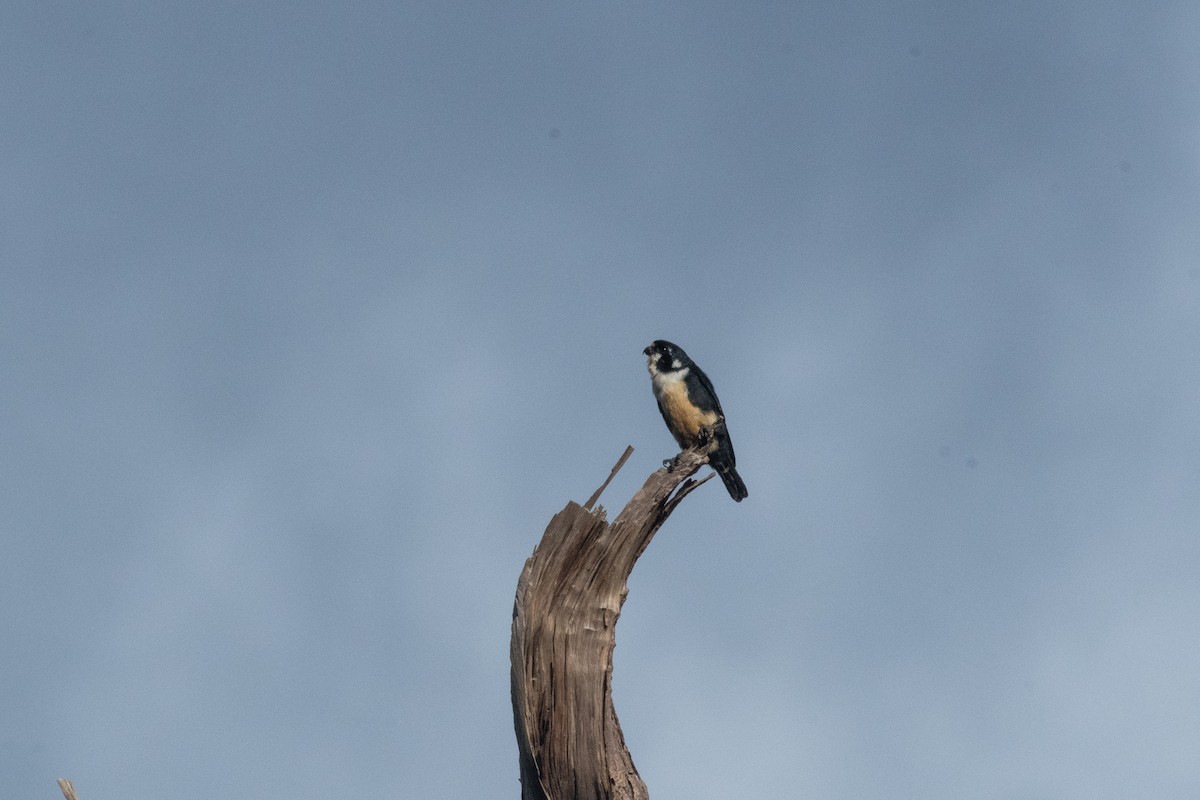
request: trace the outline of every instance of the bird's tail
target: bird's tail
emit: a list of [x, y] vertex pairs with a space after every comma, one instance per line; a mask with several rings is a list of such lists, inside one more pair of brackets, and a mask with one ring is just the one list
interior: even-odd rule
[[748, 496], [748, 492], [745, 485], [740, 476], [734, 467], [723, 464], [714, 464], [713, 467], [722, 480], [730, 495], [735, 501], [739, 502]]

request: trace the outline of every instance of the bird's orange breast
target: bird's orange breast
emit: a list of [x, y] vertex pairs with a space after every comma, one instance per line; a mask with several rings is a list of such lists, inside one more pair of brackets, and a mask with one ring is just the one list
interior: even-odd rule
[[658, 398], [668, 422], [668, 426], [681, 447], [687, 447], [696, 442], [702, 427], [710, 427], [718, 421], [718, 415], [713, 411], [702, 411], [689, 400], [684, 381], [673, 381], [662, 386]]

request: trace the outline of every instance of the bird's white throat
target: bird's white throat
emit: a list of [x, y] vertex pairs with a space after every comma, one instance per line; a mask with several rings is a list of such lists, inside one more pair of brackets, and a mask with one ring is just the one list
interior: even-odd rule
[[[659, 370], [655, 362], [650, 362], [649, 369], [653, 383], [656, 389], [683, 382], [690, 372], [690, 368], [677, 368], [670, 371], [665, 371]], [[680, 363], [676, 360], [675, 364]]]

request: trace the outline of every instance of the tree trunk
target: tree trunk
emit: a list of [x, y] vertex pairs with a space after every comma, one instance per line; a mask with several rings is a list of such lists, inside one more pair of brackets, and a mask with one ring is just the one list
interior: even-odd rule
[[656, 470], [610, 525], [602, 507], [591, 507], [633, 450], [628, 447], [606, 481], [583, 507], [572, 501], [551, 520], [531, 557], [526, 562], [517, 586], [511, 641], [512, 700], [520, 760], [522, 800], [648, 800], [648, 790], [636, 771], [625, 744], [612, 702], [611, 682], [616, 623], [628, 591], [626, 583], [636, 561], [680, 500], [710, 477], [697, 481], [690, 478], [707, 459], [694, 448], [681, 453], [672, 471]]

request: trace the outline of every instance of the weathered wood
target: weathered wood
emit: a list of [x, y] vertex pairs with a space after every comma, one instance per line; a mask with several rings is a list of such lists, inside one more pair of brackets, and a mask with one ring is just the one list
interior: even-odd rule
[[57, 780], [58, 785], [64, 796], [65, 800], [77, 800], [77, 796], [72, 782], [69, 779], [61, 778]]
[[[519, 578], [514, 607], [511, 646], [512, 699], [520, 759], [522, 800], [648, 800], [648, 793], [631, 760], [612, 702], [612, 657], [615, 644], [615, 626], [628, 591], [626, 582], [638, 558], [681, 499], [712, 476], [697, 481], [690, 478], [707, 460], [697, 449], [682, 452], [672, 470], [655, 471], [610, 525], [603, 507], [591, 509], [613, 474], [584, 507], [572, 501], [552, 519]], [[612, 472], [618, 471], [633, 448], [628, 448]]]

